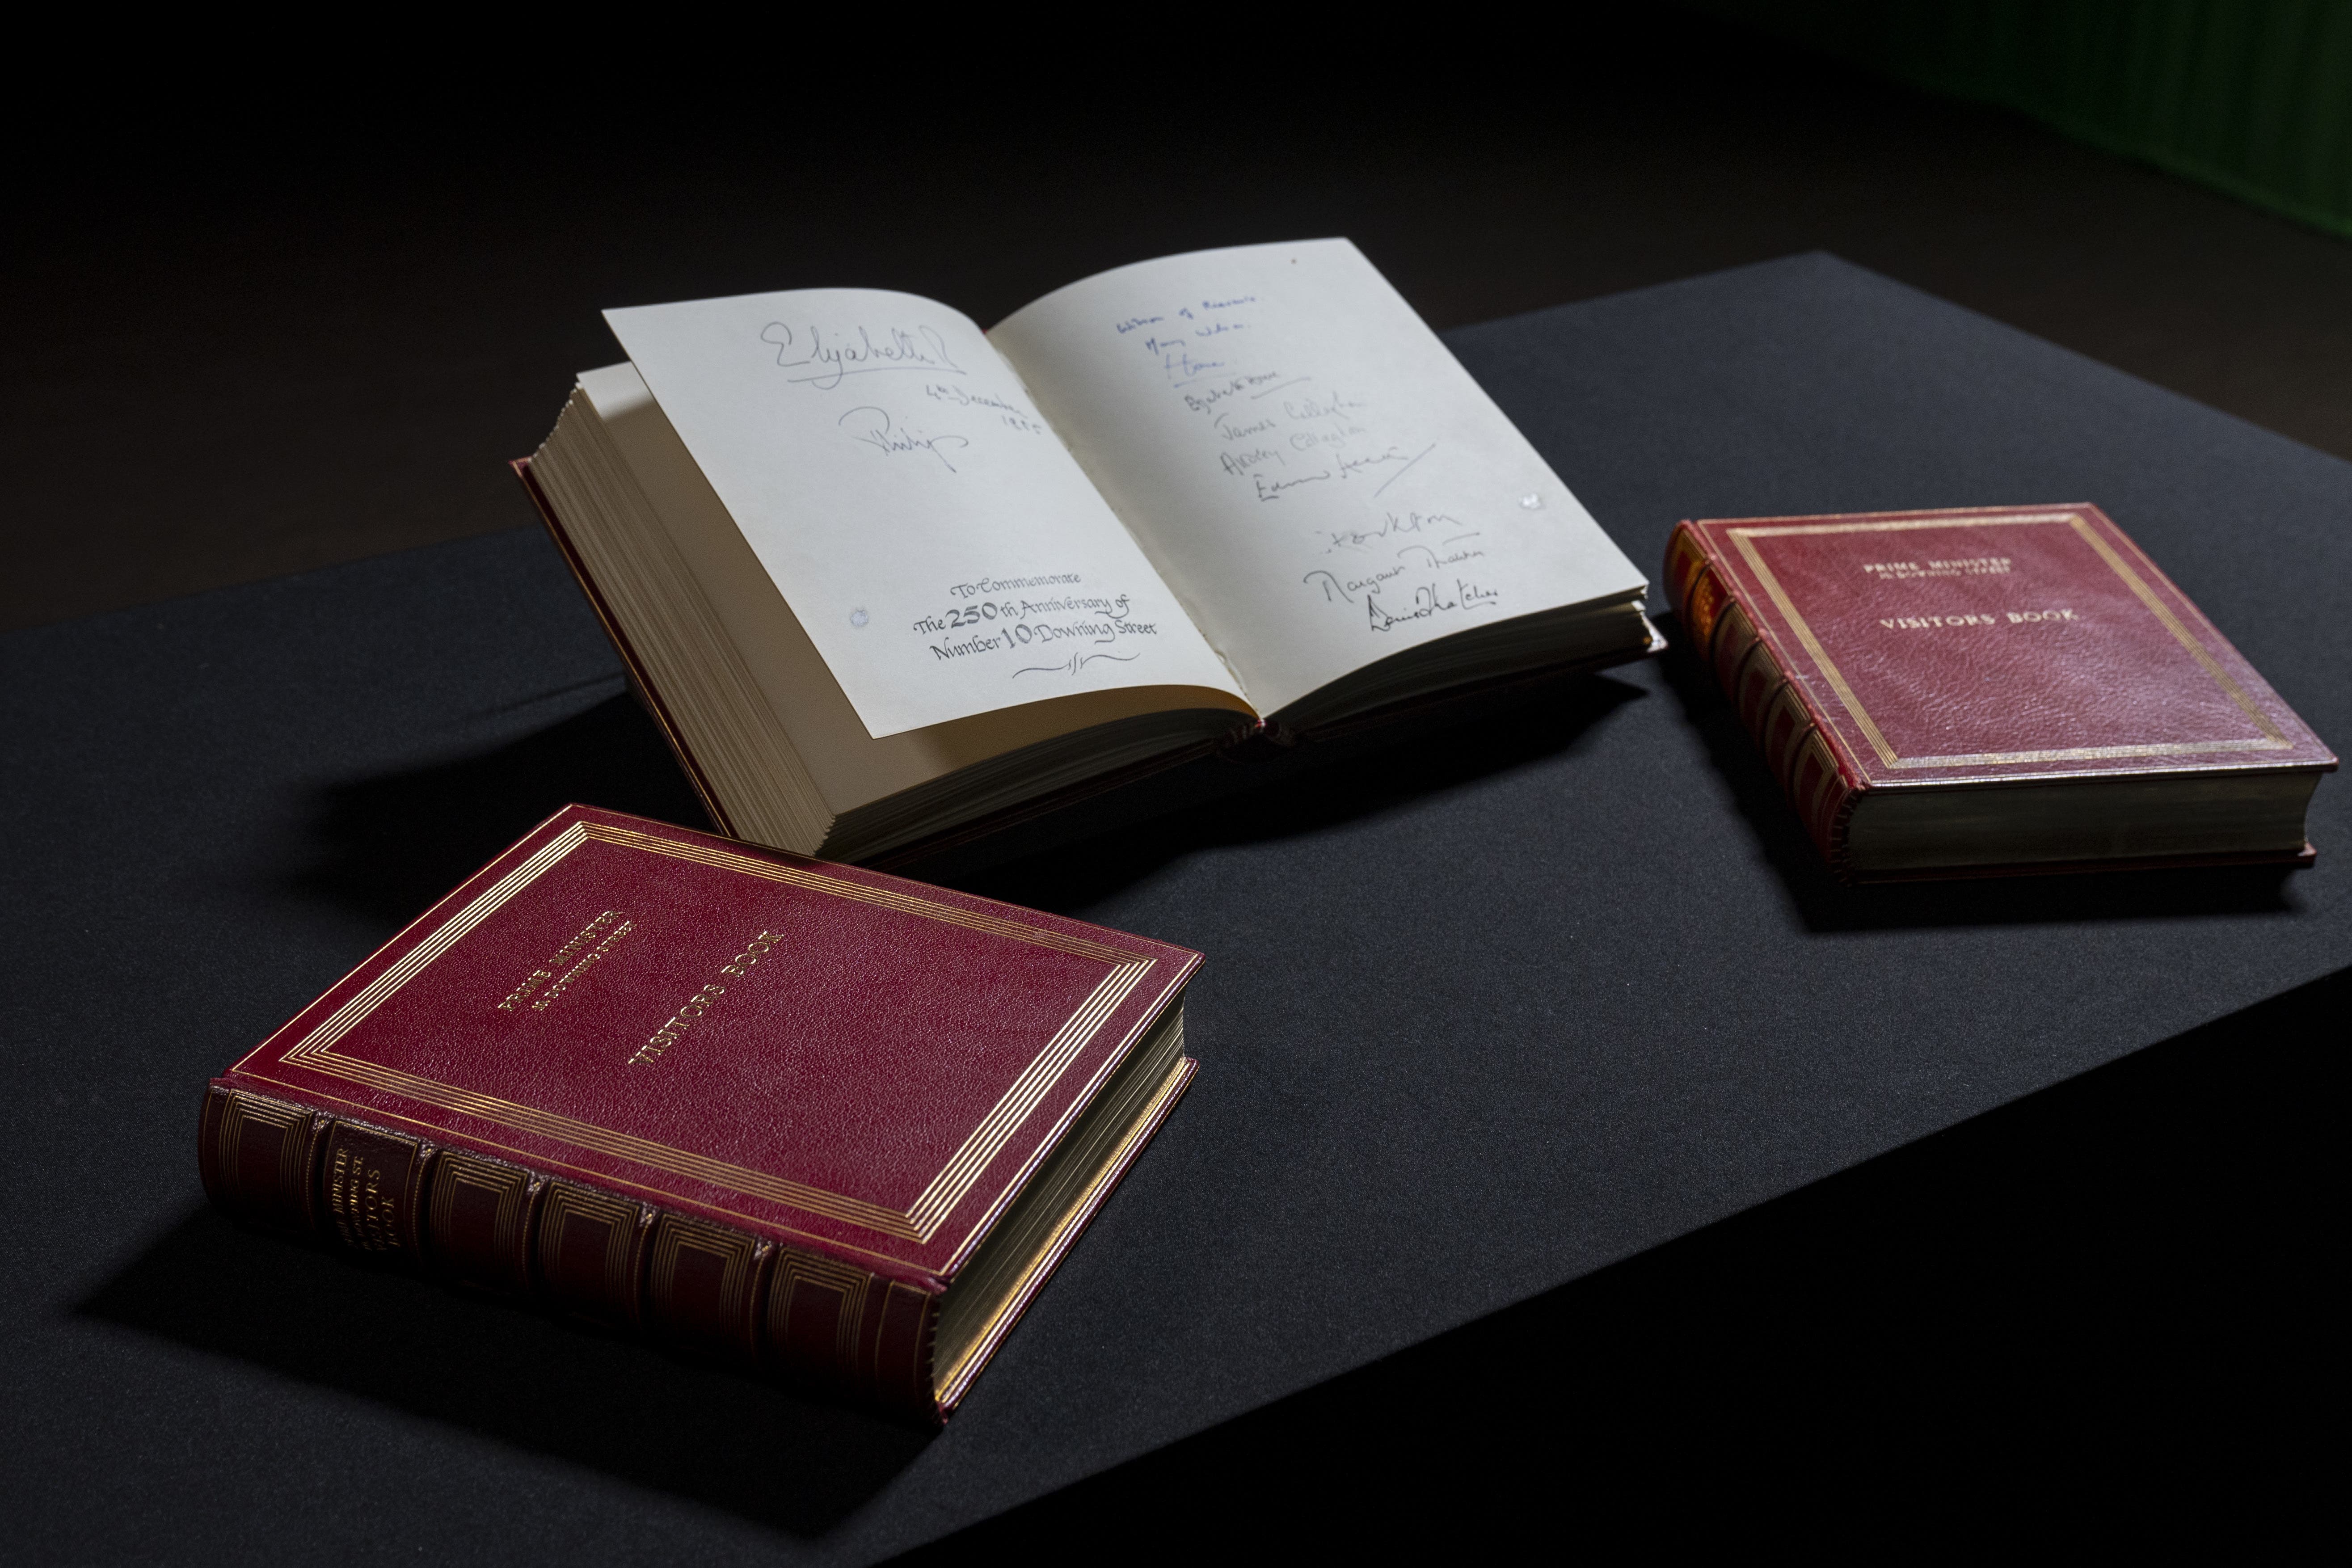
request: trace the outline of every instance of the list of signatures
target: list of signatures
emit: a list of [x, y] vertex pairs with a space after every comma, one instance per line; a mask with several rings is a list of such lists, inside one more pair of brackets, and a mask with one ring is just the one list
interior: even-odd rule
[[1269, 325], [1271, 307], [1253, 293], [1201, 297], [1113, 321], [1111, 330], [1150, 363], [1158, 378], [1207, 437], [1205, 446], [1231, 492], [1278, 535], [1299, 542], [1298, 581], [1310, 603], [1344, 607], [1369, 634], [1493, 611], [1503, 601], [1500, 586], [1479, 576], [1480, 531], [1450, 515], [1397, 504], [1415, 493], [1410, 480], [1440, 447], [1440, 440], [1384, 414], [1375, 393], [1352, 375], [1326, 370], [1276, 347], [1282, 335]]

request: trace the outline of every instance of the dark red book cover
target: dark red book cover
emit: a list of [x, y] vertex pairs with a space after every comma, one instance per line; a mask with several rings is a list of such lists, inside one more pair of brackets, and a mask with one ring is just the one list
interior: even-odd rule
[[[320, 1206], [315, 1224], [367, 1250], [430, 1247], [468, 1201], [480, 1209], [469, 1236], [482, 1269], [541, 1276], [560, 1298], [581, 1260], [563, 1251], [564, 1205], [594, 1243], [574, 1293], [623, 1316], [662, 1310], [663, 1269], [705, 1241], [722, 1312], [761, 1313], [755, 1286], [789, 1294], [794, 1271], [840, 1298], [824, 1329], [845, 1342], [888, 1335], [895, 1295], [917, 1316], [952, 1282], [992, 1223], [1184, 985], [1201, 960], [1189, 950], [951, 891], [577, 805], [560, 812], [426, 913], [216, 1080], [206, 1118], [206, 1173], [217, 1190], [246, 1184]], [[415, 1145], [375, 1162], [364, 1193], [332, 1145], [298, 1155], [292, 1130], [238, 1153], [236, 1130], [217, 1125], [248, 1097], [246, 1121], [287, 1104]], [[549, 1198], [516, 1186], [506, 1219], [541, 1233], [499, 1255], [500, 1171], [548, 1186]], [[316, 1160], [315, 1193], [278, 1181], [276, 1164]], [[740, 1289], [721, 1290], [730, 1259]], [[633, 1270], [651, 1270], [642, 1300]]]
[[1680, 524], [1667, 551], [1666, 588], [1699, 650], [1711, 660], [1824, 847], [1832, 850], [1838, 814], [1865, 791], [2031, 780], [2333, 768], [2337, 761], [2178, 587], [2095, 505], [2072, 505], [1696, 521]]

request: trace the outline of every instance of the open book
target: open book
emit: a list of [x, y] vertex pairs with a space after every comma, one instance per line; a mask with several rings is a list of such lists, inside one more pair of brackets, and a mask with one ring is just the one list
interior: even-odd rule
[[607, 311], [630, 363], [583, 374], [546, 444], [519, 468], [722, 829], [756, 842], [844, 860], [874, 860], [1261, 733], [1286, 742], [1528, 671], [1620, 663], [1654, 648], [1640, 573], [1400, 296], [1345, 239], [1208, 251], [1132, 265], [1065, 287], [984, 331], [946, 305], [898, 292], [816, 289]]

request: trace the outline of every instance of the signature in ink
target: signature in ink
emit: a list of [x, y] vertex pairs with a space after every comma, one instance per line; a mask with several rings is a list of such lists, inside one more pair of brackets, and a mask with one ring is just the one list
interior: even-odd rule
[[1423, 556], [1423, 569], [1430, 570], [1474, 558], [1483, 557], [1486, 552], [1478, 548], [1449, 549], [1463, 540], [1478, 537], [1475, 532], [1447, 541], [1440, 548], [1448, 548], [1450, 552], [1441, 557], [1431, 546], [1417, 544], [1403, 547], [1398, 552], [1400, 559], [1417, 552]]
[[1410, 569], [1402, 564], [1376, 571], [1367, 576], [1342, 579], [1324, 568], [1311, 571], [1302, 578], [1302, 583], [1311, 583], [1318, 579], [1327, 603], [1341, 600], [1353, 605], [1358, 593], [1377, 594], [1384, 584], [1406, 573]]
[[1433, 585], [1423, 585], [1414, 591], [1410, 607], [1400, 613], [1391, 612], [1382, 605], [1376, 595], [1367, 598], [1369, 628], [1376, 632], [1386, 632], [1398, 626], [1404, 625], [1462, 607], [1460, 599], [1445, 600]]
[[1288, 480], [1270, 480], [1263, 475], [1252, 476], [1257, 499], [1262, 501], [1276, 500], [1286, 491], [1304, 485], [1333, 478], [1329, 470]]
[[1187, 352], [1180, 349], [1160, 354], [1162, 368], [1169, 377], [1171, 384], [1177, 386], [1190, 385], [1210, 373], [1223, 368], [1226, 362], [1195, 359]]
[[[1402, 518], [1394, 513], [1386, 513], [1381, 526], [1369, 530], [1337, 530], [1328, 531], [1326, 552], [1339, 549], [1361, 550], [1373, 542], [1399, 533], [1419, 533], [1426, 530], [1460, 526], [1460, 520], [1449, 514], [1410, 511]], [[1444, 545], [1449, 547], [1462, 539], [1477, 537], [1476, 531], [1444, 540]]]
[[1424, 585], [1415, 590], [1410, 607], [1401, 612], [1390, 612], [1374, 594], [1367, 598], [1369, 629], [1379, 633], [1444, 613], [1460, 610], [1476, 611], [1496, 608], [1499, 603], [1500, 590], [1494, 590], [1457, 578], [1454, 584], [1454, 597], [1447, 600], [1435, 585]]
[[1365, 434], [1365, 426], [1350, 424], [1335, 424], [1327, 429], [1294, 432], [1287, 439], [1292, 449], [1303, 452], [1313, 450], [1319, 447], [1341, 447], [1352, 437]]
[[1402, 454], [1391, 447], [1379, 454], [1351, 458], [1343, 455], [1339, 459], [1341, 478], [1348, 479], [1384, 463], [1412, 461]]
[[909, 331], [892, 326], [877, 342], [869, 328], [858, 327], [854, 337], [829, 340], [813, 324], [798, 334], [785, 322], [771, 322], [761, 331], [761, 340], [777, 349], [776, 364], [787, 370], [806, 373], [787, 377], [790, 382], [830, 391], [849, 375], [895, 370], [921, 370], [962, 375], [968, 374], [952, 360], [942, 334], [928, 325]]
[[[1297, 399], [1285, 399], [1281, 405], [1286, 415], [1294, 419], [1335, 418], [1343, 417], [1349, 411], [1363, 409], [1366, 405], [1364, 402], [1334, 393], [1326, 397], [1305, 395]], [[1301, 376], [1300, 382], [1313, 378]]]
[[[1195, 413], [1211, 412], [1223, 400], [1246, 394], [1254, 397], [1265, 395], [1250, 391], [1265, 382], [1279, 380], [1281, 373], [1244, 374], [1231, 377], [1223, 384], [1197, 394], [1183, 394], [1183, 402], [1189, 410]], [[1280, 388], [1265, 388], [1268, 393]]]
[[846, 411], [835, 423], [848, 430], [851, 437], [887, 454], [923, 451], [939, 459], [950, 473], [958, 471], [948, 452], [961, 449], [971, 444], [964, 437], [950, 434], [927, 437], [912, 427], [895, 426], [890, 413], [876, 405], [863, 405]]
[[1143, 340], [1142, 346], [1160, 359], [1162, 369], [1175, 386], [1188, 386], [1212, 372], [1223, 368], [1226, 362], [1194, 358], [1190, 351], [1191, 346], [1182, 336], [1171, 338], [1155, 334]]

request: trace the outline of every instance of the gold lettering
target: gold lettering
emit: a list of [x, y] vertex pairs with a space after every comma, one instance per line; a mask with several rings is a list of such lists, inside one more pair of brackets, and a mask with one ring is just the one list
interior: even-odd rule
[[1860, 568], [1874, 581], [1890, 582], [1923, 578], [2007, 574], [2012, 570], [2011, 557], [1987, 556], [1939, 560], [1864, 563]]
[[[671, 1048], [694, 1024], [703, 1018], [728, 988], [715, 980], [689, 997], [627, 1058], [626, 1066], [650, 1065]], [[751, 969], [782, 940], [781, 934], [764, 928], [717, 971], [721, 976], [738, 980], [748, 978]]]
[[513, 1013], [528, 1001], [531, 1011], [545, 1011], [623, 939], [635, 931], [635, 922], [610, 908], [602, 911], [496, 1005], [499, 1010]]
[[1880, 617], [1877, 622], [1882, 627], [1891, 630], [1916, 630], [1977, 627], [1991, 627], [1999, 623], [1990, 614], [1968, 614]]
[[338, 1146], [330, 1176], [327, 1195], [338, 1234], [345, 1244], [358, 1250], [384, 1251], [399, 1249], [396, 1195], [386, 1192], [383, 1168], [357, 1160], [348, 1146]]

